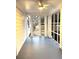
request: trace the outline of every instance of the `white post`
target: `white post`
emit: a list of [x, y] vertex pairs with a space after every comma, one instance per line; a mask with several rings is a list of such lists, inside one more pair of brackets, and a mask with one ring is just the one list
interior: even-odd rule
[[31, 28], [31, 36], [33, 36], [33, 26], [31, 17], [30, 16]]
[[40, 37], [41, 35], [41, 15], [39, 21], [39, 25], [40, 31], [39, 29], [40, 33]]
[[[53, 16], [53, 33], [55, 32], [55, 13]], [[54, 40], [55, 38], [55, 34], [53, 34], [53, 36]]]
[[45, 31], [44, 29], [45, 33], [45, 36], [47, 36], [47, 16], [44, 16], [44, 17], [45, 22], [44, 20], [45, 27]]
[[[57, 34], [59, 30], [58, 25], [59, 27], [59, 13], [57, 13]], [[58, 41], [58, 34], [57, 36], [57, 43]]]
[[52, 30], [51, 26], [52, 28], [51, 24], [52, 26], [51, 21], [52, 23], [51, 19], [52, 21], [52, 16], [49, 15], [48, 18], [48, 36], [51, 37], [52, 37], [51, 34]]

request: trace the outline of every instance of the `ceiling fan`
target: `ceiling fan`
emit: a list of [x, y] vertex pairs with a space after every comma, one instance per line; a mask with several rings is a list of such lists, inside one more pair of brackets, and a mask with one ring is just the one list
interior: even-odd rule
[[43, 0], [38, 0], [38, 4], [40, 8], [41, 7], [47, 6], [49, 5], [45, 4]]
[[38, 0], [38, 3], [37, 4], [39, 9], [41, 10], [47, 7], [48, 7], [48, 3], [47, 5], [44, 0]]

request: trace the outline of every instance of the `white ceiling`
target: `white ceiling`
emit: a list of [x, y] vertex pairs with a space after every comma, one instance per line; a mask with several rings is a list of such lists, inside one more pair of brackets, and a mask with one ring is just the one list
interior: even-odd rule
[[26, 14], [35, 15], [46, 15], [50, 14], [50, 11], [54, 12], [55, 9], [59, 9], [60, 3], [61, 5], [61, 0], [43, 0], [43, 3], [48, 5], [48, 7], [42, 10], [39, 10], [38, 7], [38, 0], [16, 0], [16, 4], [17, 8], [18, 8], [23, 12]]

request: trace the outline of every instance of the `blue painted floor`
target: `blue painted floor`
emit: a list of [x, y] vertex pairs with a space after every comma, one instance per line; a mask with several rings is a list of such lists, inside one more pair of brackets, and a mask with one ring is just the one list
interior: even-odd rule
[[62, 59], [62, 52], [60, 48], [59, 49], [59, 44], [54, 40], [52, 38], [42, 37], [44, 36], [40, 37], [38, 36], [34, 36], [32, 37], [28, 37], [25, 42], [19, 53], [16, 57], [16, 59]]

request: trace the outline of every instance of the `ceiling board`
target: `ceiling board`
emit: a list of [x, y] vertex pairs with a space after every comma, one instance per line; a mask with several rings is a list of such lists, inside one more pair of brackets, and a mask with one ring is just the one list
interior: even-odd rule
[[52, 9], [52, 8], [55, 9], [60, 5], [61, 1], [62, 0], [43, 0], [44, 5], [45, 4], [48, 4], [49, 6], [43, 10], [40, 11], [38, 8], [38, 1], [40, 0], [16, 0], [16, 4], [18, 8], [22, 10], [23, 12], [27, 14], [27, 13], [30, 14], [35, 14], [33, 15], [37, 14], [35, 15], [40, 14], [49, 14], [50, 10], [54, 11]]

